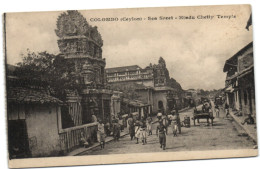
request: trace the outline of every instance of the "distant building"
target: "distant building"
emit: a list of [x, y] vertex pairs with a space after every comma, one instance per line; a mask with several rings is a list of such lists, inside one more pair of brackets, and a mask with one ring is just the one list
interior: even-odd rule
[[108, 68], [105, 70], [108, 83], [112, 83], [129, 82], [134, 82], [138, 84], [143, 84], [143, 85], [152, 87], [154, 86], [153, 69], [148, 67], [144, 69], [143, 69], [137, 65], [131, 65], [133, 66], [118, 67], [112, 68]]
[[129, 114], [127, 115], [132, 114], [136, 114], [134, 115], [140, 119], [142, 118], [140, 117], [146, 117], [144, 118], [148, 117], [149, 114], [150, 116], [151, 110], [151, 106], [150, 104], [146, 104], [143, 102], [139, 100], [132, 100], [125, 98], [123, 98], [121, 104], [121, 108], [122, 112], [124, 115]]
[[163, 114], [168, 113], [173, 109], [178, 107], [180, 109], [181, 99], [178, 97], [176, 89], [170, 87], [164, 86], [162, 87], [154, 87], [152, 88], [146, 87], [138, 89], [137, 90], [139, 94], [140, 98], [139, 99], [145, 103], [153, 105], [152, 106], [152, 112], [155, 113], [159, 111], [161, 111]]
[[130, 83], [128, 84], [135, 83], [143, 86], [141, 87], [139, 86], [136, 90], [138, 94], [138, 99], [144, 103], [151, 105], [151, 110], [155, 113], [159, 111], [166, 113], [173, 109], [177, 107], [182, 108], [182, 99], [180, 95], [178, 95], [178, 89], [174, 88], [168, 86], [170, 77], [169, 78], [169, 74], [164, 58], [160, 57], [158, 64], [150, 65], [143, 69], [140, 66], [136, 65], [122, 67], [108, 68], [106, 70], [106, 74], [108, 82], [111, 85], [120, 84], [125, 85], [123, 84]]
[[193, 89], [187, 89], [189, 90], [185, 90], [186, 97], [187, 96], [189, 96], [193, 98], [196, 98], [198, 94], [197, 90]]
[[189, 90], [184, 90], [184, 95], [185, 101], [184, 99], [185, 104], [191, 107], [192, 107], [199, 104], [200, 103], [200, 99], [198, 93], [198, 91], [194, 89], [187, 89]]

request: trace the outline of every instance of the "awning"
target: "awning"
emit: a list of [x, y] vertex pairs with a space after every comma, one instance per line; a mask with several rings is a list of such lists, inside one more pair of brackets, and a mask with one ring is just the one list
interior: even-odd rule
[[237, 73], [231, 76], [226, 78], [226, 80], [232, 80], [238, 77], [239, 74]]
[[231, 86], [230, 86], [226, 88], [225, 91], [226, 92], [232, 93], [234, 90], [235, 89]]
[[239, 73], [238, 78], [241, 78], [246, 75], [252, 72], [254, 67], [254, 65], [251, 65], [251, 66], [245, 69], [241, 72]]

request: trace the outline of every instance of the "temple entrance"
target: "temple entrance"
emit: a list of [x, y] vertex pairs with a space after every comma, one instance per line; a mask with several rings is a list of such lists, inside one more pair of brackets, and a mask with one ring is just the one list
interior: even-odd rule
[[74, 125], [74, 123], [69, 113], [69, 107], [65, 105], [61, 107], [61, 113], [62, 127], [63, 129], [67, 128], [75, 126]]
[[110, 100], [103, 100], [103, 112], [104, 110], [103, 119], [102, 117], [103, 122], [107, 121], [111, 121], [111, 120], [110, 116], [111, 118], [110, 113]]
[[85, 124], [91, 123], [91, 114], [90, 105], [89, 107], [88, 103], [84, 102], [80, 105], [82, 105], [82, 123]]
[[158, 110], [162, 110], [161, 111], [164, 115], [164, 105], [162, 101], [158, 101]]

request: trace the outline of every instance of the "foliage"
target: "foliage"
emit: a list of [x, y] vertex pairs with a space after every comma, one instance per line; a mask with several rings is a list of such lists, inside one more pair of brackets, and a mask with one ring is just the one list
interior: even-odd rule
[[53, 95], [63, 100], [66, 89], [80, 89], [79, 80], [79, 74], [75, 72], [75, 66], [73, 61], [69, 61], [60, 56], [56, 56], [45, 51], [38, 53], [32, 52], [28, 49], [26, 54], [23, 55], [23, 61], [18, 63], [16, 69], [14, 73], [17, 76], [22, 79], [32, 79], [36, 81], [43, 82], [43, 84], [48, 86], [42, 86], [49, 89], [51, 95]]
[[174, 78], [170, 78], [167, 85], [170, 87], [174, 88], [181, 92], [182, 91], [183, 91], [182, 87], [181, 86]]
[[136, 93], [136, 89], [141, 88], [145, 87], [143, 86], [145, 85], [138, 84], [134, 82], [124, 82], [126, 83], [121, 83], [119, 84], [115, 83], [110, 85], [110, 89], [119, 91], [123, 92], [123, 96], [126, 98], [136, 100], [138, 100], [139, 96], [137, 91]]

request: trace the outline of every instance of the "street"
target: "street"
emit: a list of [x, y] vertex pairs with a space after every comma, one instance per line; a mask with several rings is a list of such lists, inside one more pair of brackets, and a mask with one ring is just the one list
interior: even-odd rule
[[[171, 126], [169, 126], [166, 144], [166, 150], [161, 150], [158, 137], [156, 135], [156, 127], [158, 123], [153, 124], [153, 135], [147, 137], [147, 144], [142, 145], [142, 143], [136, 144], [136, 140], [131, 141], [129, 135], [120, 138], [118, 143], [113, 141], [106, 144], [105, 149], [101, 150], [100, 147], [95, 148], [80, 155], [98, 155], [113, 154], [136, 153], [159, 152], [165, 151], [168, 152], [184, 151], [207, 150], [215, 150], [238, 149], [252, 149], [254, 146], [254, 142], [244, 135], [244, 131], [230, 118], [225, 118], [225, 112], [221, 108], [219, 118], [216, 117], [214, 112], [214, 125], [207, 126], [206, 118], [201, 120], [199, 125], [196, 121], [196, 126], [193, 125], [193, 121], [191, 119], [191, 127], [189, 128], [182, 127], [182, 133], [177, 135], [177, 137], [173, 137]], [[192, 117], [193, 108], [188, 110], [180, 113], [181, 120], [183, 120], [185, 115]]]

